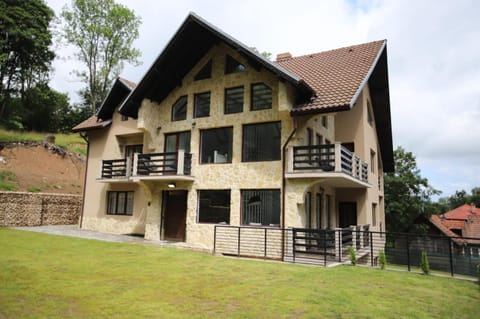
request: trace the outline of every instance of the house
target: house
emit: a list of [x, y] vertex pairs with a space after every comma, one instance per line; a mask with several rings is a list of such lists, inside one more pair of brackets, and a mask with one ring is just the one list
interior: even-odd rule
[[272, 62], [196, 15], [191, 13], [186, 19], [137, 85], [119, 78], [95, 116], [76, 126], [73, 130], [84, 134], [89, 141], [87, 174], [81, 227], [106, 232], [143, 235], [146, 239], [183, 241], [192, 246], [209, 249], [214, 246], [216, 226], [234, 226], [263, 231], [295, 228], [330, 229], [361, 225], [367, 230], [385, 231], [383, 173], [394, 170], [389, 97], [386, 40], [378, 41], [293, 58], [289, 53], [281, 54]]

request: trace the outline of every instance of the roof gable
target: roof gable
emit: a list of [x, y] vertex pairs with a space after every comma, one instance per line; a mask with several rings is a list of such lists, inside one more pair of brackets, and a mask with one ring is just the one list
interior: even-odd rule
[[180, 85], [183, 78], [214, 45], [223, 42], [245, 56], [250, 65], [256, 69], [265, 68], [282, 79], [290, 83], [307, 99], [314, 94], [314, 90], [302, 79], [258, 54], [245, 45], [191, 12], [186, 19], [143, 77], [136, 88], [129, 96], [120, 108], [120, 113], [137, 118], [139, 108], [143, 99], [146, 98], [160, 102], [176, 87]]

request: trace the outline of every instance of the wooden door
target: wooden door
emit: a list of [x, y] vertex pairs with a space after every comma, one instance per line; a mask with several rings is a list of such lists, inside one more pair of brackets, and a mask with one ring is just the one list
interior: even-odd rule
[[185, 241], [186, 224], [187, 196], [188, 192], [184, 190], [176, 190], [174, 191], [165, 191], [164, 199], [166, 202], [164, 208], [164, 239], [168, 240]]

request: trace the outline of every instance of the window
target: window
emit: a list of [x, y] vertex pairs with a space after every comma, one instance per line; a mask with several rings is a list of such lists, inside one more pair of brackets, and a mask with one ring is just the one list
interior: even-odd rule
[[198, 223], [221, 223], [230, 224], [230, 190], [199, 190], [198, 193]]
[[323, 143], [323, 139], [322, 135], [318, 134], [316, 134], [316, 145], [322, 145]]
[[242, 225], [269, 226], [280, 226], [280, 190], [241, 190], [242, 204]]
[[204, 130], [201, 130], [201, 157], [200, 161], [202, 164], [209, 163], [231, 163], [232, 157], [232, 151], [233, 127], [228, 127], [226, 128], [220, 128]]
[[376, 226], [377, 222], [377, 205], [376, 203], [372, 203], [372, 225], [375, 226]]
[[177, 121], [184, 120], [186, 119], [187, 109], [187, 96], [185, 95], [186, 96], [182, 96], [173, 104], [172, 109], [172, 121]]
[[226, 55], [225, 68], [225, 74], [228, 74], [242, 72], [245, 70], [245, 66], [230, 56], [228, 55]]
[[260, 161], [267, 161], [280, 160], [280, 146], [281, 126], [281, 122], [271, 122], [273, 123], [252, 124], [243, 126], [243, 135], [242, 158], [243, 162]]
[[195, 118], [202, 117], [208, 117], [210, 112], [210, 92], [204, 92], [206, 93], [195, 94], [194, 102], [195, 100], [194, 108], [194, 112]]
[[375, 173], [375, 159], [376, 153], [372, 150], [371, 149], [370, 156], [370, 164], [371, 172], [374, 173]]
[[121, 117], [121, 121], [128, 121], [128, 116], [122, 114]]
[[311, 192], [307, 192], [305, 196], [305, 209], [307, 221], [307, 228], [312, 228], [312, 211], [311, 207], [312, 201], [312, 194]]
[[255, 84], [252, 84], [251, 91], [251, 110], [257, 110], [268, 109], [272, 108], [272, 91], [270, 87], [263, 83], [259, 83]]
[[367, 100], [367, 120], [370, 126], [373, 126], [373, 119], [372, 108], [369, 100]]
[[330, 229], [332, 225], [331, 224], [331, 197], [330, 195], [326, 195], [326, 218], [327, 216], [326, 226], [329, 230]]
[[194, 81], [196, 81], [211, 78], [212, 60], [209, 60], [200, 70], [194, 77]]
[[129, 191], [124, 191], [120, 192], [114, 191], [109, 191], [107, 194], [108, 199], [107, 208], [107, 215], [133, 215], [133, 192]]
[[230, 88], [225, 89], [225, 98], [224, 113], [226, 114], [239, 113], [243, 111], [244, 97], [244, 88], [245, 87], [241, 86], [240, 87]]
[[317, 225], [317, 229], [321, 229], [322, 225], [322, 195], [321, 193], [317, 193], [316, 196], [316, 209]]
[[328, 117], [326, 116], [322, 116], [322, 126], [326, 128], [328, 128]]

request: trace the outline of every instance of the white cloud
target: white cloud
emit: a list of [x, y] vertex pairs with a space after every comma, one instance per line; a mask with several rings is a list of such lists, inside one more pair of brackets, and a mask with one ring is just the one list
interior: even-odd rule
[[[174, 34], [189, 12], [194, 11], [208, 21], [244, 43], [275, 54], [288, 51], [295, 55], [305, 54], [380, 39], [388, 39], [389, 74], [394, 145], [401, 146], [415, 154], [423, 175], [429, 179], [433, 186], [444, 191], [444, 195], [449, 195], [461, 187], [467, 190], [480, 185], [479, 175], [480, 165], [480, 126], [478, 122], [480, 115], [480, 41], [480, 21], [478, 17], [480, 2], [473, 0], [445, 1], [423, 0], [398, 0], [290, 1], [268, 1], [248, 0], [244, 1], [184, 0], [170, 1], [120, 0], [140, 16], [143, 22], [140, 28], [140, 37], [134, 45], [142, 51], [144, 64], [139, 67], [126, 66], [122, 75], [137, 82]], [[79, 86], [68, 73], [70, 69], [78, 65], [71, 62], [55, 63], [56, 71], [53, 84], [62, 91], [74, 92]], [[65, 1], [47, 0], [48, 4], [58, 13]]]

